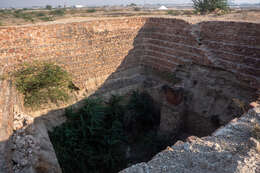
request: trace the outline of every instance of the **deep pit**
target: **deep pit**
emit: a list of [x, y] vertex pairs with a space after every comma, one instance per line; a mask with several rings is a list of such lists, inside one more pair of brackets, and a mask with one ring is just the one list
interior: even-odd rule
[[[161, 76], [166, 73], [154, 69], [144, 68], [142, 73], [145, 77], [139, 91], [133, 91], [122, 96], [116, 96], [108, 97], [108, 101], [100, 101], [105, 103], [107, 112], [105, 112], [104, 124], [109, 123], [108, 131], [113, 131], [113, 121], [111, 122], [111, 116], [120, 116], [117, 121], [121, 122], [121, 133], [119, 129], [115, 130], [115, 134], [111, 133], [107, 136], [107, 132], [94, 134], [89, 134], [86, 140], [83, 140], [82, 131], [88, 131], [87, 127], [81, 128], [77, 126], [78, 133], [74, 133], [75, 136], [80, 135], [82, 139], [78, 140], [79, 143], [61, 149], [60, 146], [65, 145], [63, 140], [68, 141], [73, 136], [66, 138], [66, 132], [72, 126], [65, 123], [61, 128], [57, 127], [55, 133], [63, 132], [54, 136], [52, 131], [50, 135], [63, 172], [70, 172], [74, 170], [78, 170], [83, 173], [86, 168], [91, 172], [117, 172], [132, 165], [143, 162], [147, 162], [159, 152], [172, 145], [179, 140], [183, 141], [190, 136], [196, 136], [201, 137], [210, 136], [217, 129], [225, 125], [235, 118], [239, 118], [242, 114], [248, 111], [250, 102], [256, 100], [255, 94], [257, 90], [249, 88], [238, 83], [234, 74], [218, 68], [211, 68], [195, 64], [178, 66], [174, 73], [167, 73], [167, 75]], [[90, 111], [98, 113], [104, 109], [93, 108], [87, 103], [79, 112], [72, 115], [75, 117], [85, 116], [91, 119]], [[80, 161], [74, 159], [79, 153], [83, 153], [84, 149], [80, 147], [74, 147], [84, 145], [93, 140], [92, 138], [96, 139], [94, 143], [91, 143], [84, 147], [93, 152], [82, 154], [86, 157], [79, 157], [83, 160], [84, 166], [81, 164], [72, 164]], [[108, 142], [113, 139], [121, 141], [114, 146]], [[106, 160], [107, 153], [111, 154], [110, 160], [106, 163], [101, 161]], [[101, 157], [89, 163], [93, 156], [95, 159], [98, 155], [103, 157]], [[117, 147], [115, 151], [110, 148]], [[85, 141], [83, 145], [81, 141]], [[98, 147], [102, 147], [102, 150]], [[102, 151], [102, 153], [97, 152]]]
[[[103, 167], [95, 165], [100, 168], [99, 172], [110, 172], [115, 172], [137, 163], [149, 161], [157, 153], [180, 140], [184, 140], [191, 135], [201, 137], [210, 136], [216, 129], [220, 128], [249, 110], [249, 104], [260, 99], [259, 95], [260, 81], [259, 74], [260, 56], [259, 41], [259, 24], [232, 22], [204, 22], [192, 25], [182, 20], [158, 18], [126, 18], [63, 24], [5, 27], [0, 28], [0, 46], [0, 71], [1, 75], [16, 69], [18, 65], [25, 62], [30, 63], [36, 60], [52, 62], [67, 70], [72, 76], [73, 82], [79, 90], [75, 92], [75, 97], [72, 103], [61, 105], [50, 105], [43, 110], [33, 112], [26, 109], [20, 96], [14, 88], [11, 81], [0, 79], [0, 100], [1, 104], [0, 109], [1, 128], [0, 135], [0, 165], [6, 165], [0, 168], [0, 172], [48, 172], [53, 173], [60, 172], [64, 167], [57, 156], [57, 146], [55, 152], [47, 132], [66, 124], [65, 111], [72, 107], [75, 112], [84, 108], [84, 98], [92, 99], [99, 98], [106, 104], [113, 94], [130, 99], [132, 91], [146, 92], [151, 98], [153, 111], [144, 114], [148, 121], [153, 113], [156, 118], [144, 125], [135, 119], [129, 123], [123, 122], [124, 132], [132, 133], [130, 140], [119, 148], [125, 163], [113, 166], [114, 169], [109, 170], [110, 166]], [[66, 152], [70, 150], [77, 151], [77, 142], [73, 149], [65, 147]], [[131, 115], [131, 111], [124, 111], [123, 116]], [[142, 129], [143, 125], [149, 127]]]

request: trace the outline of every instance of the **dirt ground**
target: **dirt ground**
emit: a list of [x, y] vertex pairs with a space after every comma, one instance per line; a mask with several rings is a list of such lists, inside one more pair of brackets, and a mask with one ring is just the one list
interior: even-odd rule
[[249, 10], [232, 10], [226, 14], [219, 14], [215, 13], [206, 15], [195, 14], [192, 9], [184, 9], [180, 10], [172, 9], [162, 11], [154, 10], [144, 10], [136, 8], [114, 9], [98, 8], [92, 9], [85, 8], [81, 9], [56, 9], [48, 10], [44, 9], [32, 10], [28, 9], [12, 10], [0, 10], [0, 26], [14, 26], [21, 25], [42, 24], [57, 23], [78, 22], [92, 20], [116, 18], [136, 16], [149, 17], [159, 17], [174, 18], [183, 19], [192, 24], [197, 23], [203, 21], [239, 21], [256, 23], [260, 23], [260, 9]]

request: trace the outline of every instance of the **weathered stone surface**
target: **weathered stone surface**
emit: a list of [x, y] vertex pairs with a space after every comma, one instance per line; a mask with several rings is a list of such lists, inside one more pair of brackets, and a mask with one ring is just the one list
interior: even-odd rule
[[57, 173], [61, 172], [58, 162], [56, 158], [55, 152], [49, 139], [46, 127], [41, 121], [33, 121], [33, 118], [25, 113], [19, 112], [16, 107], [14, 117], [14, 132], [12, 136], [11, 135], [10, 147], [12, 151], [11, 155], [13, 164], [13, 173], [42, 173], [46, 172], [51, 173]]
[[170, 173], [174, 172], [201, 173], [228, 173], [232, 172], [239, 173], [258, 173], [260, 169], [259, 165], [260, 161], [260, 154], [256, 147], [260, 142], [253, 138], [251, 132], [255, 124], [255, 123], [260, 124], [260, 107], [251, 110], [236, 121], [232, 121], [226, 126], [217, 130], [211, 137], [198, 138], [194, 137], [189, 139], [188, 142], [181, 144], [177, 144], [171, 147], [171, 150], [168, 149], [158, 154], [149, 162], [135, 165], [120, 172], [123, 173], [134, 173], [138, 172], [151, 173], [166, 172]]

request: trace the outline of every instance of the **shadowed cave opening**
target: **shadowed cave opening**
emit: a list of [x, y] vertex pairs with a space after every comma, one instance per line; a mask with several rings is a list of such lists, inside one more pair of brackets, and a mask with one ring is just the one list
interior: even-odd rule
[[156, 154], [180, 140], [185, 141], [186, 137], [193, 136], [203, 137], [210, 135], [217, 129], [226, 124], [233, 119], [242, 115], [248, 108], [248, 103], [253, 100], [255, 91], [244, 86], [238, 85], [235, 76], [231, 73], [215, 68], [192, 64], [193, 65], [179, 66], [174, 73], [163, 72], [144, 67], [141, 73], [146, 76], [142, 82], [141, 86], [138, 90], [130, 91], [122, 95], [113, 95], [103, 99], [101, 93], [98, 97], [89, 98], [81, 109], [77, 111], [68, 108], [66, 112], [67, 122], [60, 126], [55, 128], [49, 135], [55, 150], [58, 159], [63, 172], [70, 172], [74, 170], [81, 172], [88, 169], [88, 172], [117, 172], [134, 164], [151, 160]]

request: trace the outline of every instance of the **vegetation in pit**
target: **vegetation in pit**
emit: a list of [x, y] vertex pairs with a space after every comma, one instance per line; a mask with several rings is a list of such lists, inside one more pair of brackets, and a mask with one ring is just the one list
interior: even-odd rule
[[35, 62], [31, 64], [22, 64], [20, 68], [16, 71], [11, 74], [14, 80], [17, 90], [24, 95], [24, 105], [32, 108], [36, 108], [42, 105], [50, 102], [54, 103], [58, 103], [59, 101], [66, 102], [69, 98], [69, 93], [73, 90], [77, 89], [72, 82], [69, 74], [59, 66], [52, 63], [42, 62]]
[[[78, 172], [106, 172], [117, 172], [123, 169], [130, 164], [137, 162], [146, 161], [150, 159], [153, 155], [163, 148], [160, 148], [162, 143], [156, 135], [156, 128], [159, 122], [159, 116], [156, 111], [152, 98], [147, 93], [135, 91], [131, 94], [130, 98], [116, 96], [112, 96], [108, 102], [104, 102], [99, 99], [87, 99], [83, 108], [76, 112], [70, 108], [66, 112], [67, 122], [60, 126], [55, 128], [49, 135], [55, 149], [61, 168], [64, 173], [77, 171]], [[130, 157], [126, 155], [127, 148], [131, 148], [131, 152]]]
[[230, 8], [228, 8], [228, 4], [227, 0], [192, 0], [194, 9], [198, 12], [202, 14], [211, 13], [209, 12], [214, 12], [216, 10], [221, 10], [226, 11]]

